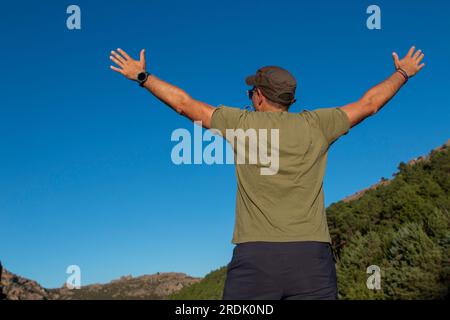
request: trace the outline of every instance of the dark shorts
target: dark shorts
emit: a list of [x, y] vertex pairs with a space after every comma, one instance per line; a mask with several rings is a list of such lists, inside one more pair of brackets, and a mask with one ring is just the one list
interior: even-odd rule
[[233, 250], [233, 257], [227, 268], [227, 273], [223, 295], [223, 300], [251, 300], [255, 299], [270, 300], [337, 299], [337, 283], [335, 266], [330, 243], [308, 241], [304, 242], [258, 242], [238, 243]]

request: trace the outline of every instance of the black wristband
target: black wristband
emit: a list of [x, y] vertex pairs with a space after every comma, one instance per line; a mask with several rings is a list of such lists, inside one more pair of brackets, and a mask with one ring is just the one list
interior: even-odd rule
[[406, 71], [401, 68], [397, 68], [397, 70], [396, 71], [400, 73], [405, 79], [405, 83], [408, 82], [409, 78], [408, 73], [407, 75]]

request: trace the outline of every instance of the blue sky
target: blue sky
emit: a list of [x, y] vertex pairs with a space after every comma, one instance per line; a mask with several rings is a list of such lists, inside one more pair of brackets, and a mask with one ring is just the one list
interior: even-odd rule
[[[395, 49], [402, 57], [412, 44], [423, 49], [427, 66], [378, 114], [357, 127], [331, 147], [325, 181], [326, 204], [334, 202], [372, 184], [396, 171], [398, 163], [426, 153], [450, 139], [450, 85], [449, 3], [445, 1], [301, 1], [158, 1], [3, 1], [0, 16], [1, 61], [0, 100], [0, 260], [11, 271], [36, 280], [46, 287], [57, 287], [65, 283], [67, 266], [75, 263], [81, 267], [83, 284], [108, 281], [126, 274], [138, 275], [174, 271], [201, 277], [231, 260], [236, 185], [233, 165], [174, 165], [169, 157], [174, 143], [169, 138], [175, 128], [193, 129], [191, 123], [162, 104], [148, 93], [109, 69], [109, 52], [119, 46], [135, 56], [146, 47], [149, 71], [187, 91], [194, 97], [214, 105], [222, 104], [241, 107], [248, 103], [244, 78], [263, 65], [279, 65], [291, 71], [298, 80], [297, 101], [291, 111], [339, 106], [356, 100], [368, 89], [388, 76], [393, 70], [391, 54]], [[82, 30], [69, 31], [66, 27], [66, 7], [71, 4], [79, 4], [82, 14]], [[372, 4], [381, 6], [382, 30], [368, 30], [366, 8]]]

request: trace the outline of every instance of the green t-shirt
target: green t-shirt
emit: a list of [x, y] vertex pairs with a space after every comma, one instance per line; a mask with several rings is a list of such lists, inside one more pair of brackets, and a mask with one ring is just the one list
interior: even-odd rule
[[[217, 129], [232, 144], [235, 155], [237, 187], [235, 221], [232, 244], [253, 241], [285, 242], [292, 241], [310, 241], [331, 242], [326, 217], [324, 202], [323, 182], [329, 146], [342, 135], [347, 133], [350, 127], [350, 122], [345, 112], [338, 108], [323, 108], [299, 113], [279, 112], [252, 112], [224, 106], [218, 106], [212, 116], [211, 129]], [[246, 131], [250, 129], [265, 133], [267, 130], [267, 150], [270, 155], [277, 136], [271, 136], [271, 129], [278, 129], [278, 148], [274, 147], [273, 150], [278, 150], [278, 167], [275, 174], [261, 174], [261, 169], [269, 167], [266, 161], [249, 163], [249, 146], [245, 155], [246, 163], [236, 164], [236, 152], [239, 141], [233, 138], [227, 138], [227, 129]]]

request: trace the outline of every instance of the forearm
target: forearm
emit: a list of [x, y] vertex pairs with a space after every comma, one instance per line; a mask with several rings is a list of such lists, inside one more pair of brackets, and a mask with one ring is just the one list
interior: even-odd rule
[[161, 101], [172, 108], [178, 113], [194, 121], [200, 122], [203, 127], [210, 128], [212, 115], [214, 108], [208, 104], [194, 99], [182, 89], [175, 86], [160, 79], [153, 75], [150, 75], [144, 85], [145, 88]]
[[396, 70], [388, 79], [373, 87], [364, 94], [362, 98], [355, 102], [340, 107], [347, 115], [349, 119], [351, 128], [370, 116], [378, 112], [399, 90], [407, 80], [405, 79], [412, 77], [424, 67], [424, 63], [420, 64], [425, 55], [419, 50], [414, 53], [416, 47], [412, 46], [403, 60], [399, 60], [397, 53], [393, 53], [394, 62]]
[[192, 99], [185, 91], [180, 88], [175, 86], [160, 79], [153, 75], [150, 75], [147, 81], [145, 82], [144, 87], [157, 98], [164, 103], [179, 113], [183, 113], [186, 105], [187, 105], [189, 100]]
[[129, 79], [140, 82], [142, 81], [145, 88], [150, 91], [153, 95], [179, 113], [187, 117], [193, 121], [199, 121], [206, 128], [210, 128], [211, 119], [214, 108], [208, 104], [191, 98], [185, 91], [160, 79], [153, 75], [150, 75], [146, 78], [139, 80], [139, 75], [145, 74], [146, 67], [145, 50], [141, 50], [140, 55], [140, 60], [134, 60], [122, 49], [118, 48], [117, 51], [112, 50], [110, 58], [117, 66], [111, 66], [111, 69], [123, 75]]
[[365, 93], [361, 99], [363, 103], [369, 110], [369, 112], [373, 114], [379, 111], [385, 104], [391, 100], [403, 85], [406, 81], [404, 77], [400, 73], [396, 71], [388, 78], [382, 82], [377, 85], [373, 87]]

